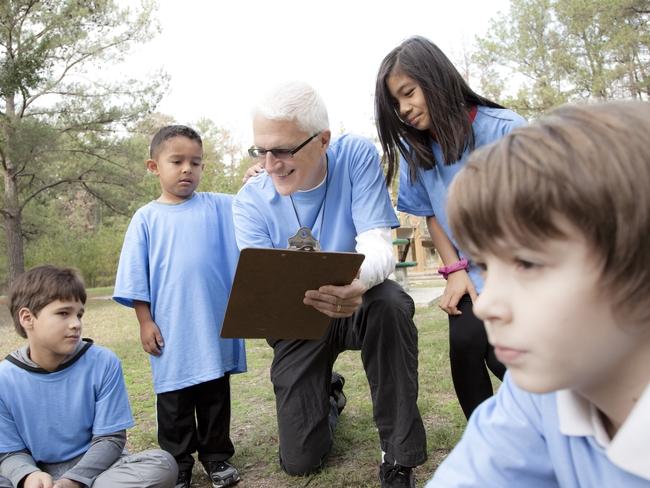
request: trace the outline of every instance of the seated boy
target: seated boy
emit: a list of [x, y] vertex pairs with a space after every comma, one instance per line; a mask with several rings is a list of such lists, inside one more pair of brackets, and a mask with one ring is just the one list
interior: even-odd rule
[[96, 345], [89, 339], [80, 339], [86, 294], [83, 283], [74, 270], [49, 266], [40, 266], [20, 275], [13, 284], [9, 296], [9, 306], [16, 330], [29, 343], [0, 362], [0, 488], [75, 488], [79, 487], [110, 488], [173, 487], [177, 474], [177, 466], [172, 456], [161, 450], [152, 450], [132, 455], [125, 453], [126, 429], [134, 425], [119, 360], [111, 351]]
[[485, 321], [488, 336], [498, 358], [509, 370], [497, 396], [486, 401], [472, 414], [463, 437], [426, 486], [537, 487], [648, 487], [650, 483], [650, 247], [650, 148], [647, 141], [650, 130], [650, 103], [620, 102], [606, 104], [562, 107], [535, 124], [515, 130], [494, 145], [474, 153], [469, 164], [454, 180], [449, 206], [450, 223], [460, 245], [484, 269], [485, 286], [474, 305], [475, 314]]

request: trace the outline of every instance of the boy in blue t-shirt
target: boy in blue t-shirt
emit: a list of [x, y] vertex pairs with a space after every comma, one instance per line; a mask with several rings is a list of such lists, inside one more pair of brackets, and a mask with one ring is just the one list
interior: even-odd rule
[[194, 462], [192, 455], [195, 451], [214, 487], [230, 486], [240, 480], [238, 472], [227, 460], [235, 453], [230, 437], [230, 374], [246, 371], [244, 344], [242, 339], [224, 339], [219, 336], [238, 257], [233, 225], [231, 195], [194, 192], [200, 181], [204, 164], [201, 137], [190, 127], [175, 125], [161, 128], [152, 140], [146, 169], [159, 178], [162, 191], [159, 198], [140, 208], [135, 214], [127, 230], [118, 268], [113, 299], [122, 304], [135, 308], [143, 347], [150, 356], [156, 400], [159, 445], [174, 456], [179, 466], [178, 488], [189, 488]]
[[81, 339], [82, 319], [86, 297], [83, 281], [73, 269], [40, 266], [20, 275], [14, 282], [9, 294], [9, 307], [17, 333], [27, 339], [28, 344], [8, 356], [0, 364], [0, 488], [75, 488], [92, 486], [96, 488], [172, 488], [177, 476], [177, 466], [172, 456], [161, 450], [151, 450], [129, 456], [125, 449], [126, 429], [134, 425], [119, 360], [112, 351], [93, 344], [92, 339]]
[[475, 314], [485, 321], [488, 336], [497, 356], [509, 369], [496, 396], [481, 404], [472, 414], [462, 440], [439, 468], [427, 487], [511, 486], [540, 487], [650, 487], [650, 309], [650, 192], [650, 150], [646, 140], [650, 131], [650, 104], [643, 102], [618, 102], [596, 105], [563, 106], [529, 127], [518, 128], [495, 144], [475, 152], [452, 184], [448, 211], [452, 229], [460, 245], [484, 271], [485, 285], [474, 305]]

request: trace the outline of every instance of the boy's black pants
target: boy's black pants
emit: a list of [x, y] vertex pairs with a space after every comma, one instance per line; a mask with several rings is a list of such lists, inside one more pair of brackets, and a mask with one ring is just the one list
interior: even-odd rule
[[221, 378], [201, 383], [179, 390], [157, 394], [158, 441], [161, 448], [173, 455], [177, 462], [180, 471], [187, 471], [192, 469], [194, 461], [191, 453], [198, 452], [199, 461], [204, 464], [209, 461], [223, 461], [229, 459], [234, 453], [234, 447], [230, 438], [230, 420], [231, 414], [230, 391], [230, 374]]
[[494, 393], [488, 369], [502, 381], [506, 370], [505, 366], [499, 362], [494, 354], [494, 348], [489, 344], [484, 324], [473, 312], [471, 299], [469, 295], [464, 295], [458, 303], [458, 308], [463, 314], [456, 316], [449, 315], [450, 364], [453, 383], [456, 394], [464, 414], [468, 418], [476, 407]]
[[417, 405], [418, 387], [418, 353], [417, 330], [413, 322], [414, 305], [412, 300], [396, 282], [388, 280], [366, 292], [361, 307], [352, 317], [332, 320], [323, 338], [319, 340], [268, 340], [274, 351], [271, 378], [275, 390], [280, 449], [280, 462], [286, 472], [293, 475], [307, 474], [319, 470], [332, 446], [333, 434], [329, 417], [332, 409], [329, 397], [333, 365], [339, 353], [345, 350], [360, 350], [372, 397], [374, 419], [379, 432], [381, 447], [397, 463], [407, 466], [416, 466], [426, 461], [426, 442], [424, 428]]

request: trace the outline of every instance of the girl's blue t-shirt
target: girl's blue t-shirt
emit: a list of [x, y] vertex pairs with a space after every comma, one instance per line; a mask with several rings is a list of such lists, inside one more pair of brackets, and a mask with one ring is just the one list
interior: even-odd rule
[[14, 452], [27, 449], [37, 462], [57, 463], [69, 460], [83, 454], [89, 449], [92, 437], [112, 434], [134, 426], [120, 363], [116, 355], [109, 350], [93, 344], [78, 360], [63, 370], [51, 373], [37, 373], [22, 368], [6, 360], [0, 362], [0, 452]]
[[[456, 174], [464, 167], [471, 151], [466, 150], [460, 159], [451, 165], [440, 164], [443, 159], [440, 147], [437, 143], [433, 141], [432, 148], [437, 163], [433, 169], [417, 169], [417, 181], [411, 181], [408, 164], [404, 159], [400, 157], [400, 180], [397, 204], [397, 210], [418, 216], [434, 216], [457, 249], [458, 247], [451, 233], [447, 217], [446, 209], [448, 189]], [[518, 127], [526, 124], [526, 120], [511, 110], [479, 106], [472, 125], [475, 139], [475, 149], [496, 141]], [[482, 291], [483, 281], [479, 269], [471, 262], [469, 270], [470, 277], [478, 292]], [[465, 257], [462, 252], [458, 252], [461, 257]]]
[[127, 230], [120, 258], [113, 298], [121, 304], [132, 307], [134, 300], [149, 302], [153, 319], [160, 329], [164, 340], [164, 347], [161, 356], [150, 355], [154, 388], [156, 394], [176, 390], [222, 377], [227, 373], [237, 373], [246, 371], [246, 359], [243, 339], [221, 339], [220, 333], [239, 255], [235, 240], [232, 213], [232, 196], [213, 193], [195, 193], [193, 197], [177, 205], [150, 202], [135, 213]]
[[290, 197], [281, 195], [276, 191], [270, 176], [266, 173], [250, 179], [237, 195], [233, 205], [237, 242], [240, 248], [288, 248], [288, 238], [293, 236], [301, 226], [311, 227], [313, 236], [320, 242], [321, 249], [325, 251], [355, 252], [356, 235], [371, 229], [399, 227], [399, 223], [392, 207], [382, 171], [377, 150], [370, 140], [352, 135], [343, 135], [331, 143], [327, 151], [328, 174], [324, 183], [310, 191], [293, 193]]

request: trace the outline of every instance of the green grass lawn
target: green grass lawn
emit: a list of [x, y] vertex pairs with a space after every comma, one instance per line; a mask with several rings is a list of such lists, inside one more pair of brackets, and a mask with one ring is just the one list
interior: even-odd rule
[[[346, 379], [345, 391], [348, 402], [339, 422], [332, 454], [325, 469], [321, 473], [308, 477], [289, 477], [281, 471], [277, 462], [277, 433], [274, 398], [269, 376], [272, 351], [264, 340], [247, 340], [248, 373], [232, 376], [232, 393], [233, 409], [231, 433], [237, 452], [232, 460], [242, 475], [241, 487], [261, 488], [270, 487], [378, 487], [379, 441], [373, 421], [369, 389], [358, 352], [346, 352], [339, 357], [335, 367]], [[435, 306], [417, 309], [416, 321], [419, 331], [420, 362], [419, 366], [420, 386], [419, 404], [427, 433], [429, 460], [417, 469], [418, 486], [423, 486], [441, 460], [460, 437], [465, 421], [454, 394], [449, 371], [446, 316]], [[156, 446], [156, 428], [153, 391], [148, 360], [140, 345], [136, 319], [133, 311], [105, 299], [93, 299], [87, 303], [83, 335], [115, 351], [121, 359], [136, 424], [129, 432], [128, 448], [135, 451]], [[0, 311], [0, 354], [2, 358], [24, 342], [14, 331], [5, 305]], [[196, 467], [193, 484], [197, 488], [209, 488], [206, 478]], [[92, 292], [91, 297], [105, 294]]]

